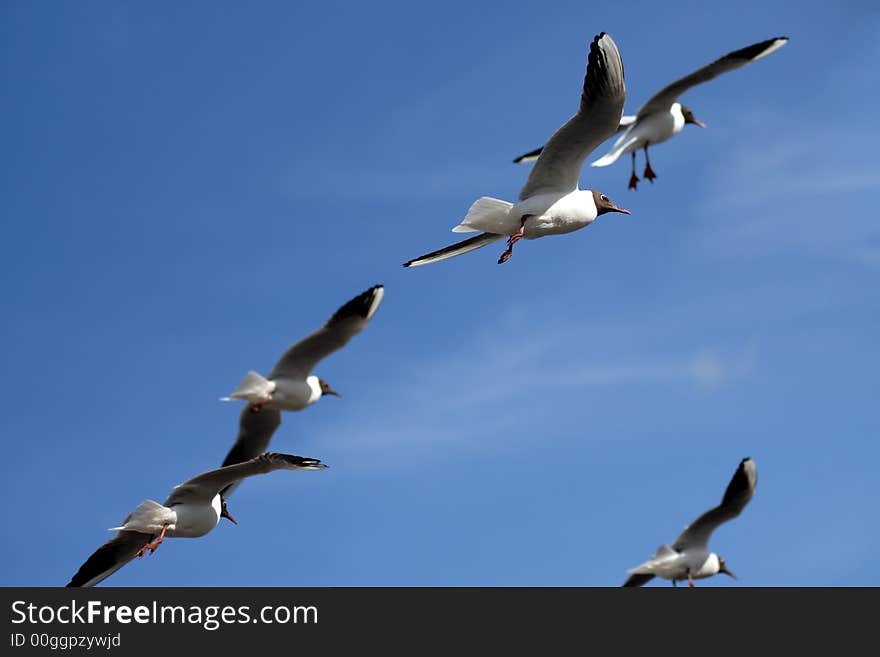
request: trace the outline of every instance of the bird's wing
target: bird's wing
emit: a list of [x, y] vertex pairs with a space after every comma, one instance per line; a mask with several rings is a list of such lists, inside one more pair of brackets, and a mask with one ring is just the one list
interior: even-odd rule
[[[542, 146], [534, 150], [519, 156], [513, 160], [513, 163], [528, 163], [536, 161], [545, 147]], [[625, 130], [636, 121], [637, 117], [635, 115], [621, 116], [615, 135]]]
[[154, 539], [153, 535], [132, 531], [119, 531], [116, 536], [97, 549], [81, 566], [66, 586], [71, 587], [92, 587], [104, 580], [137, 556], [137, 552], [146, 544]]
[[588, 154], [618, 130], [625, 98], [624, 69], [617, 47], [610, 35], [602, 33], [595, 37], [590, 46], [587, 68], [578, 112], [554, 133], [543, 149], [519, 195], [520, 200], [545, 192], [568, 192], [576, 189], [582, 165]]
[[677, 100], [679, 96], [692, 87], [710, 80], [721, 74], [734, 70], [768, 55], [785, 45], [788, 41], [788, 37], [775, 37], [729, 53], [709, 64], [670, 84], [652, 97], [638, 110], [637, 116], [641, 117], [655, 112], [668, 111], [671, 105]]
[[426, 254], [411, 260], [403, 264], [404, 267], [415, 267], [433, 263], [467, 253], [487, 245], [500, 239], [505, 236], [492, 233], [482, 233], [478, 235]]
[[[273, 435], [282, 422], [282, 411], [268, 407], [264, 407], [255, 412], [249, 403], [242, 411], [240, 415], [238, 435], [234, 444], [223, 461], [222, 466], [228, 466], [247, 461], [261, 454], [266, 451]], [[225, 487], [221, 492], [226, 499], [237, 486], [238, 481]]]
[[329, 320], [322, 327], [289, 348], [275, 365], [267, 378], [271, 380], [282, 378], [305, 378], [319, 361], [345, 345], [350, 339], [364, 328], [381, 303], [384, 293], [384, 286], [376, 285], [349, 301], [337, 310]]
[[654, 578], [655, 576], [651, 574], [634, 574], [629, 576], [622, 586], [623, 587], [638, 587], [642, 586]]
[[748, 457], [742, 460], [732, 478], [719, 505], [703, 514], [694, 522], [686, 528], [673, 544], [673, 548], [680, 551], [688, 548], [697, 547], [706, 548], [711, 535], [716, 528], [723, 523], [739, 516], [753, 496], [757, 482], [757, 472], [755, 462]]
[[183, 503], [210, 503], [216, 495], [229, 485], [245, 478], [281, 469], [294, 470], [302, 469], [309, 470], [323, 469], [327, 467], [317, 459], [285, 454], [267, 452], [245, 462], [227, 466], [203, 473], [175, 487], [165, 502], [165, 506]]
[[544, 147], [543, 146], [538, 148], [527, 153], [521, 155], [513, 159], [513, 163], [517, 164], [522, 163], [527, 163], [536, 161], [542, 152]]

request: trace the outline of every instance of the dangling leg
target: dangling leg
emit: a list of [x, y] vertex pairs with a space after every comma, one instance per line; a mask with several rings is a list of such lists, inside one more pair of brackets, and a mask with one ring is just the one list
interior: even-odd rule
[[672, 580], [672, 586], [675, 588], [677, 588], [677, 583], [674, 577]]
[[647, 143], [644, 147], [644, 149], [646, 160], [646, 166], [643, 175], [647, 179], [652, 183], [657, 176], [655, 172], [651, 168], [648, 155], [648, 146]]
[[502, 264], [509, 260], [512, 255], [513, 245], [523, 237], [524, 233], [524, 228], [526, 220], [533, 215], [524, 215], [521, 219], [521, 226], [514, 234], [509, 237], [507, 244], [508, 244], [507, 249], [503, 252], [498, 261], [498, 264]]
[[639, 180], [636, 174], [635, 169], [636, 152], [634, 150], [631, 154], [632, 170], [631, 176], [628, 187], [630, 189], [637, 189], [637, 184]]
[[151, 554], [156, 551], [156, 550], [163, 541], [169, 524], [165, 524], [160, 534], [157, 539], [153, 542], [148, 542], [140, 549], [136, 555], [138, 557], [143, 557], [149, 548]]
[[689, 588], [694, 588], [695, 586], [693, 578], [689, 570], [688, 572], [688, 584]]

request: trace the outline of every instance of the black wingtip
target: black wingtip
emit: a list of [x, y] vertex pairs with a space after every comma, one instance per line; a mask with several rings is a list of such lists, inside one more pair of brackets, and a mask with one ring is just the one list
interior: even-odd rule
[[640, 587], [642, 586], [654, 578], [654, 575], [648, 574], [633, 574], [620, 586], [625, 588], [634, 587]]
[[[788, 37], [773, 37], [730, 53], [727, 57], [734, 59], [752, 61], [768, 55], [788, 42]], [[778, 44], [779, 40], [783, 43]]]
[[722, 505], [730, 504], [736, 498], [742, 495], [746, 495], [751, 498], [757, 483], [757, 470], [755, 465], [749, 472], [746, 466], [750, 461], [754, 463], [749, 456], [741, 460], [726, 489], [722, 501]]
[[543, 146], [523, 154], [514, 159], [512, 163], [518, 164], [523, 162], [527, 160], [536, 159], [539, 157], [543, 150]]
[[610, 34], [601, 31], [592, 41], [587, 59], [587, 69], [584, 80], [583, 90], [584, 98], [610, 91], [620, 94], [622, 103], [622, 98], [625, 93], [625, 87], [624, 83], [625, 73], [622, 61], [616, 44]]
[[368, 320], [378, 307], [376, 300], [377, 295], [384, 295], [384, 285], [380, 284], [376, 284], [366, 290], [350, 300], [340, 307], [331, 319], [332, 321], [351, 316], [359, 316]]

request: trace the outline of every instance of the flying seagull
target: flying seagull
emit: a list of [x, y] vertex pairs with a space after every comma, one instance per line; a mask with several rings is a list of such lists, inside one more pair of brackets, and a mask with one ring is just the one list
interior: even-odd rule
[[[375, 285], [341, 306], [324, 325], [289, 348], [277, 362], [266, 378], [253, 371], [248, 372], [235, 391], [223, 400], [228, 401], [241, 399], [248, 402], [240, 416], [238, 437], [223, 463], [224, 466], [248, 460], [265, 451], [275, 431], [281, 424], [281, 410], [295, 411], [300, 410], [316, 402], [324, 395], [341, 396], [323, 380], [310, 373], [319, 361], [346, 345], [353, 336], [363, 330], [378, 308], [384, 296], [384, 286]], [[234, 485], [223, 493], [228, 496]]]
[[199, 475], [175, 487], [163, 504], [147, 499], [126, 517], [122, 525], [110, 529], [119, 533], [94, 552], [80, 568], [67, 585], [69, 587], [91, 587], [102, 581], [135, 558], [144, 556], [148, 551], [153, 554], [166, 537], [196, 538], [207, 534], [219, 523], [220, 518], [226, 518], [237, 524], [228, 511], [220, 490], [241, 479], [282, 469], [293, 470], [316, 470], [328, 467], [316, 459], [277, 453], [266, 453], [245, 462], [213, 470]]
[[[668, 85], [648, 100], [635, 114], [621, 117], [617, 131], [623, 133], [615, 142], [608, 153], [591, 164], [596, 167], [608, 166], [627, 153], [631, 153], [632, 171], [628, 188], [636, 190], [639, 179], [635, 170], [636, 151], [644, 149], [646, 163], [643, 176], [651, 182], [657, 177], [649, 162], [648, 147], [666, 141], [681, 131], [686, 124], [693, 124], [705, 128], [705, 124], [696, 118], [690, 109], [678, 102], [678, 97], [696, 85], [706, 82], [721, 74], [737, 69], [772, 53], [784, 46], [789, 38], [782, 36], [766, 40], [729, 53], [711, 63]], [[532, 162], [543, 152], [540, 148], [514, 159], [514, 163]]]
[[616, 205], [603, 192], [578, 189], [578, 179], [583, 162], [590, 153], [616, 131], [625, 99], [624, 69], [616, 45], [610, 36], [603, 32], [595, 37], [591, 44], [579, 109], [573, 117], [553, 134], [537, 161], [515, 204], [490, 197], [482, 197], [471, 206], [466, 216], [453, 232], [481, 232], [476, 236], [404, 263], [405, 268], [424, 265], [470, 252], [507, 236], [507, 247], [497, 263], [502, 264], [511, 257], [514, 244], [522, 238], [529, 239], [572, 232], [590, 225], [599, 215], [609, 212], [630, 213]]
[[690, 587], [694, 587], [694, 580], [709, 577], [721, 572], [735, 578], [723, 559], [715, 553], [708, 550], [708, 542], [714, 530], [723, 523], [739, 516], [753, 496], [757, 482], [756, 463], [750, 458], [745, 458], [740, 463], [729, 484], [719, 505], [703, 514], [680, 535], [673, 544], [660, 546], [651, 559], [627, 572], [631, 575], [622, 586], [629, 587], [641, 586], [656, 576], [671, 580], [674, 587], [677, 580], [687, 580]]

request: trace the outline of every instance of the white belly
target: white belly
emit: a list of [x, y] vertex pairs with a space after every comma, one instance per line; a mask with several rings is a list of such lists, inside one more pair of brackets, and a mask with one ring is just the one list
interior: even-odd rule
[[708, 552], [701, 551], [699, 552], [687, 552], [676, 557], [657, 564], [655, 574], [666, 579], [675, 580], [686, 580], [689, 572], [692, 578], [697, 579], [708, 577], [717, 573], [717, 567], [713, 568], [711, 556]]
[[276, 381], [276, 388], [272, 395], [271, 400], [267, 406], [281, 410], [296, 411], [301, 410], [315, 401], [320, 395], [316, 396], [315, 392], [307, 382], [303, 380], [295, 380], [281, 379]]
[[576, 190], [567, 194], [544, 194], [520, 202], [512, 208], [510, 215], [520, 222], [523, 216], [530, 215], [524, 226], [524, 239], [536, 239], [543, 236], [569, 233], [585, 227], [594, 221], [597, 215], [596, 207], [591, 191]]
[[176, 515], [176, 522], [169, 529], [166, 535], [176, 537], [199, 537], [208, 533], [216, 526], [220, 519], [220, 495], [214, 497], [215, 504], [210, 505], [202, 504], [176, 504], [172, 508]]

